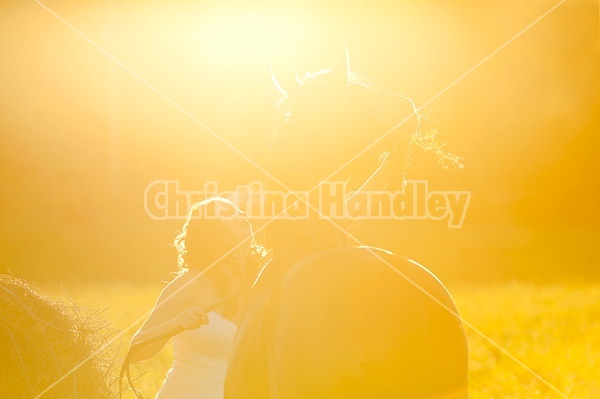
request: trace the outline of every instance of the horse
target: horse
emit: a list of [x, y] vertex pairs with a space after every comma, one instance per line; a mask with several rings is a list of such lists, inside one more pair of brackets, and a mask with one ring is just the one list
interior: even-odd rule
[[[417, 263], [376, 247], [348, 245], [349, 234], [340, 220], [333, 223], [314, 210], [308, 218], [293, 220], [273, 220], [270, 229], [273, 258], [265, 266], [253, 285], [235, 341], [225, 379], [225, 399], [289, 399], [362, 398], [463, 399], [468, 397], [467, 382], [468, 350], [463, 326], [455, 304], [448, 291], [436, 276]], [[377, 165], [379, 151], [394, 144], [400, 135], [407, 144], [409, 136], [418, 128], [419, 116], [410, 99], [375, 88], [356, 79], [350, 71], [347, 50], [343, 52], [332, 68], [299, 78], [289, 63], [273, 65], [272, 73], [275, 86], [285, 95], [280, 107], [282, 117], [274, 131], [270, 166], [273, 177], [269, 187], [309, 193], [304, 199], [310, 204], [317, 204], [317, 186], [325, 179], [335, 181], [348, 178], [348, 170], [359, 170]], [[406, 164], [406, 151], [396, 151], [396, 166]], [[374, 146], [369, 145], [391, 129], [396, 132]], [[383, 117], [384, 103], [391, 104], [392, 118]], [[362, 151], [364, 156], [354, 159]]]

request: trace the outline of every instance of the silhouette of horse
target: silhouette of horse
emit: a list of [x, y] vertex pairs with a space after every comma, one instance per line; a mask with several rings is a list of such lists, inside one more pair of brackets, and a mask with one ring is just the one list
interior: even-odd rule
[[[439, 280], [422, 266], [381, 249], [369, 247], [349, 247], [342, 223], [335, 224], [311, 211], [308, 219], [271, 221], [271, 235], [274, 257], [265, 267], [252, 288], [248, 304], [236, 338], [225, 381], [225, 397], [229, 399], [302, 398], [360, 398], [463, 399], [467, 397], [467, 349], [463, 326], [452, 298]], [[345, 52], [331, 69], [308, 75], [301, 81], [288, 63], [273, 69], [274, 83], [286, 96], [281, 105], [282, 118], [275, 130], [270, 168], [275, 178], [270, 183], [270, 189], [280, 188], [278, 181], [291, 190], [310, 191], [324, 179], [333, 180], [346, 179], [349, 170], [360, 170], [377, 163], [377, 155], [399, 137], [408, 137], [416, 128], [419, 120], [411, 101], [355, 81], [350, 74], [347, 56]], [[405, 117], [407, 122], [398, 127], [391, 140], [367, 151], [358, 160], [352, 158]], [[310, 204], [317, 204], [318, 189], [307, 196]], [[393, 110], [391, 118], [383, 116], [384, 102]]]

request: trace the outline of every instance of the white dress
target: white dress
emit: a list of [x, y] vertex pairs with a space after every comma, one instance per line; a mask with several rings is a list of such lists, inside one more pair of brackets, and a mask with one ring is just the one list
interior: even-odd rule
[[209, 324], [194, 330], [187, 330], [173, 337], [174, 362], [171, 368], [168, 372], [161, 388], [155, 398], [160, 399], [224, 399], [224, 381], [227, 364], [232, 348], [237, 326], [216, 312], [208, 312]]

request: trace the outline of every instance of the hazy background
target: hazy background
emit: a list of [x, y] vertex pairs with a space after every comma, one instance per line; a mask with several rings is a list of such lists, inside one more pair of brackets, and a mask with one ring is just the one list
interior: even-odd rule
[[[166, 279], [177, 264], [171, 243], [182, 221], [154, 221], [145, 214], [143, 203], [144, 188], [156, 179], [179, 180], [183, 190], [200, 190], [206, 180], [218, 180], [223, 189], [265, 178], [264, 174], [36, 2], [1, 0], [0, 9], [0, 271], [31, 279]], [[432, 190], [469, 190], [473, 193], [463, 228], [449, 229], [446, 221], [366, 222], [358, 236], [366, 242], [384, 247], [423, 263], [443, 278], [465, 281], [590, 279], [599, 277], [600, 175], [597, 152], [600, 144], [600, 62], [598, 1], [576, 0], [565, 2], [425, 108], [433, 126], [443, 133], [449, 150], [464, 157], [464, 170], [439, 169], [432, 155], [416, 152], [409, 179], [429, 179]], [[272, 103], [279, 98], [270, 78], [269, 62], [274, 53], [288, 56], [300, 73], [328, 67], [336, 58], [344, 41], [348, 46], [352, 68], [368, 75], [377, 86], [405, 94], [423, 104], [557, 3], [552, 1], [440, 1], [349, 2], [345, 1], [257, 2], [177, 1], [47, 1], [42, 3], [139, 76], [260, 165], [266, 166], [268, 140], [276, 117]]]

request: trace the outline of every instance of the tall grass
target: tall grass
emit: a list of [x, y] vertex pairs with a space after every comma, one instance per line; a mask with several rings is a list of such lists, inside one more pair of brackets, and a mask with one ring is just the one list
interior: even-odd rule
[[[472, 399], [553, 398], [600, 398], [600, 284], [558, 286], [554, 285], [539, 286], [520, 283], [492, 285], [458, 285], [449, 287], [465, 322], [470, 354], [470, 394]], [[105, 309], [104, 315], [124, 334], [120, 357], [124, 356], [128, 341], [152, 306], [163, 285], [95, 284], [87, 284], [45, 287], [50, 296], [61, 298], [65, 293], [82, 304], [97, 309]], [[135, 386], [142, 390], [144, 397], [152, 398], [160, 386], [172, 359], [172, 352], [168, 345], [158, 356], [142, 364], [132, 365], [132, 375], [137, 378]], [[125, 398], [134, 398], [133, 394], [127, 393]]]
[[[482, 398], [600, 398], [600, 308], [600, 285], [564, 286], [555, 285], [539, 286], [513, 283], [493, 286], [465, 286], [452, 290], [464, 320], [475, 328], [466, 327], [470, 351], [470, 391], [473, 399]], [[555, 387], [562, 395], [546, 384], [543, 380]]]

